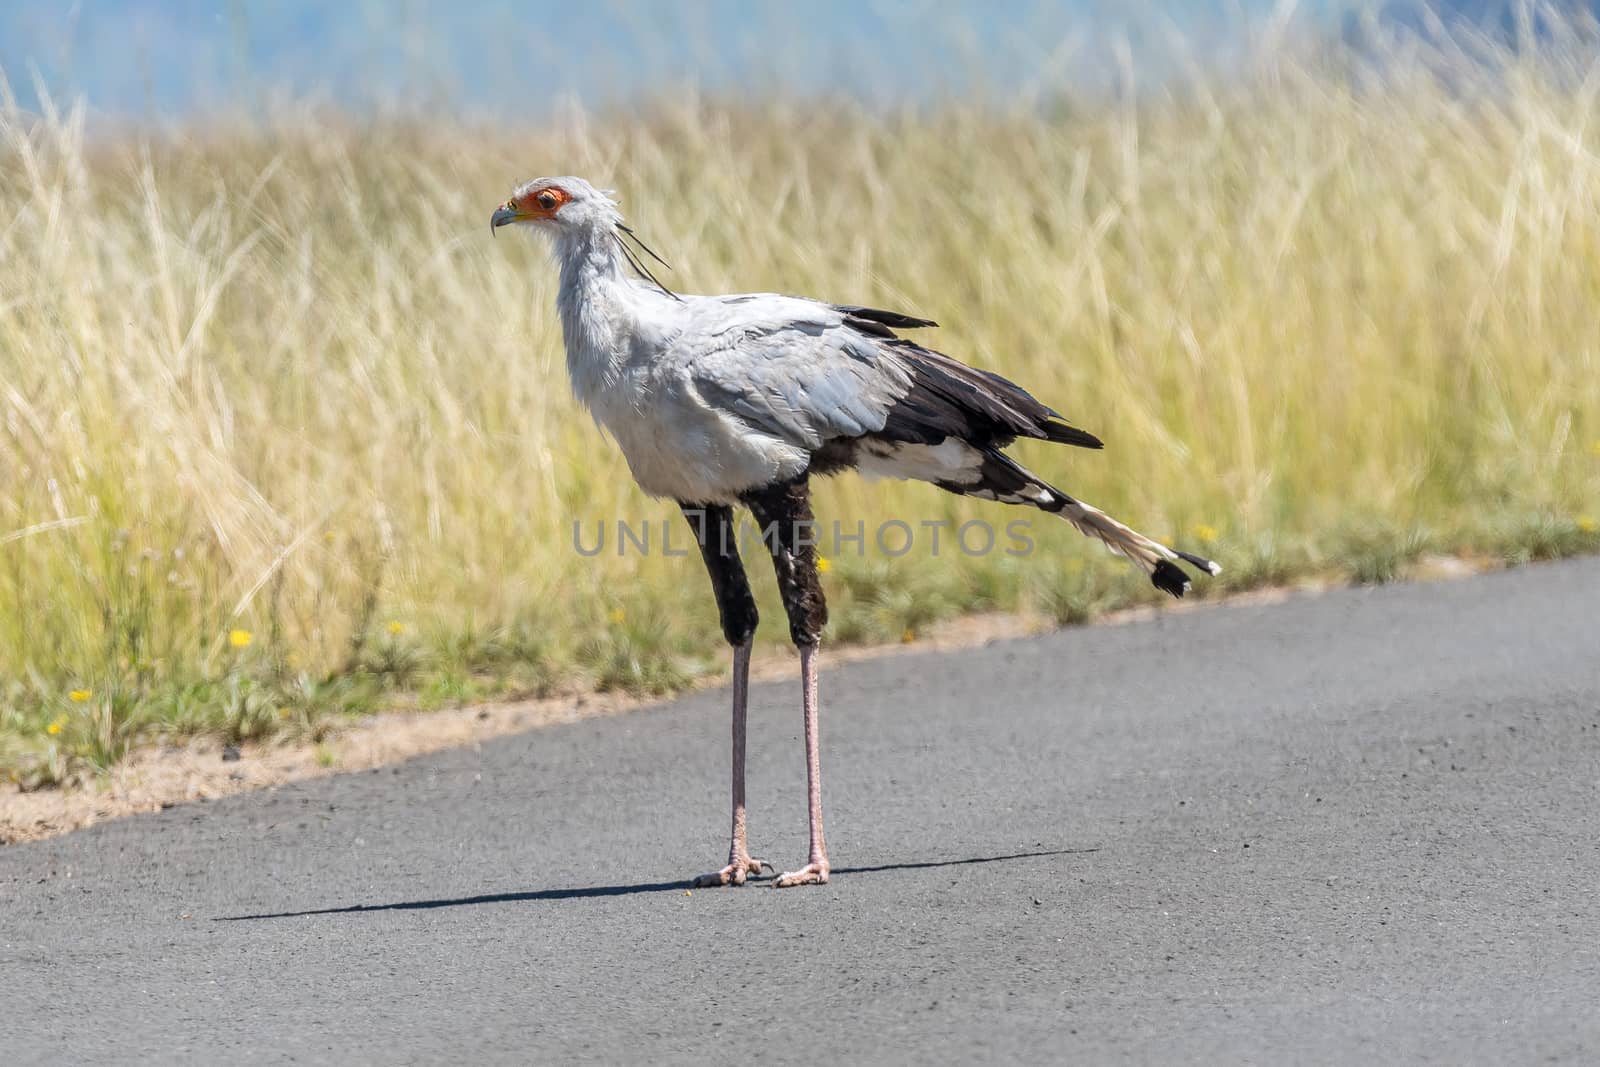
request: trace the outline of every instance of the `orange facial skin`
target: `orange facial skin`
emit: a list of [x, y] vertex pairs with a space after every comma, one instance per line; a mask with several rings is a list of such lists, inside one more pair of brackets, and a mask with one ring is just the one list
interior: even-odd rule
[[550, 220], [558, 210], [571, 199], [570, 195], [558, 186], [553, 185], [532, 190], [525, 194], [511, 199], [506, 206], [520, 217], [541, 220]]

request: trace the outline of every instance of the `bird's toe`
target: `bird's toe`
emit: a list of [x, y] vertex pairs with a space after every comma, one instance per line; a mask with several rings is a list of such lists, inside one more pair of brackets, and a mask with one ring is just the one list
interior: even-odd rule
[[693, 884], [695, 888], [706, 888], [732, 885], [736, 886], [744, 884], [749, 877], [760, 875], [764, 866], [770, 866], [759, 860], [744, 858], [732, 860], [720, 870], [699, 875], [694, 879]]
[[780, 874], [773, 884], [777, 888], [785, 888], [803, 885], [826, 884], [829, 879], [829, 865], [825, 861], [810, 863], [798, 870]]

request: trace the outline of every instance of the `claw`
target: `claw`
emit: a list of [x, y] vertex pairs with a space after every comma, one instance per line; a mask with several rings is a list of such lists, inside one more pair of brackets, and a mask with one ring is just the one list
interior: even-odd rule
[[784, 873], [778, 877], [774, 883], [775, 888], [783, 888], [813, 884], [826, 884], [829, 879], [829, 866], [825, 860], [821, 862], [813, 862], [798, 870]]
[[735, 859], [720, 870], [699, 875], [694, 879], [693, 884], [695, 888], [706, 888], [732, 885], [736, 886], [743, 885], [750, 876], [760, 877], [763, 867], [772, 867], [763, 861], [746, 858], [742, 860]]

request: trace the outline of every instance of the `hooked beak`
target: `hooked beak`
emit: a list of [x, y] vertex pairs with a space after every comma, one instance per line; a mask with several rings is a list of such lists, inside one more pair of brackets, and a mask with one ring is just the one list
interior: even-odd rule
[[521, 216], [509, 203], [496, 209], [491, 218], [491, 235], [499, 227], [518, 221]]

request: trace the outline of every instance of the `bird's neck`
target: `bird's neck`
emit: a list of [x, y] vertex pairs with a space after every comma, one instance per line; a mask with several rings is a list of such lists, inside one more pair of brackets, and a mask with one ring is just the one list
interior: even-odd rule
[[586, 229], [560, 234], [554, 247], [560, 270], [560, 285], [557, 300], [573, 387], [580, 400], [592, 408], [596, 394], [614, 380], [632, 351], [638, 330], [637, 290], [626, 277], [620, 251], [610, 229]]
[[561, 292], [590, 295], [596, 287], [625, 283], [624, 265], [613, 231], [609, 228], [594, 227], [559, 233], [555, 243], [555, 254], [559, 263]]

